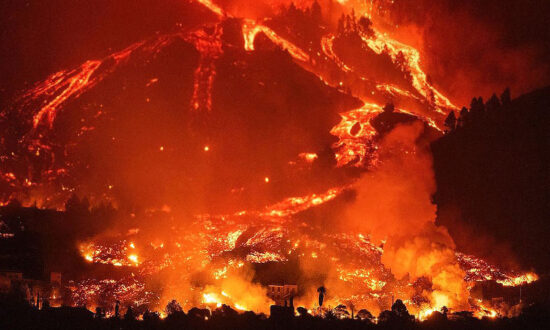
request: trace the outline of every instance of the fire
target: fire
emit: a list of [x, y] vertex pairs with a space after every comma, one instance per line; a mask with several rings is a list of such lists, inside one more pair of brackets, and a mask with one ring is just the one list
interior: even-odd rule
[[212, 293], [203, 293], [203, 303], [208, 304], [214, 304], [218, 307], [219, 307], [223, 304], [220, 301], [219, 297], [216, 294]]
[[209, 0], [196, 0], [200, 3], [205, 6], [213, 13], [219, 16], [225, 16], [227, 15], [223, 9]]
[[318, 155], [315, 153], [300, 153], [298, 156], [305, 161], [310, 163], [314, 161], [318, 158]]
[[488, 317], [491, 318], [495, 318], [500, 315], [499, 314], [496, 310], [492, 308], [485, 305], [482, 301], [478, 299], [476, 309], [474, 313], [474, 316], [478, 318]]
[[509, 277], [505, 279], [499, 280], [497, 280], [497, 284], [498, 282], [504, 286], [520, 286], [522, 285], [531, 283], [538, 280], [538, 276], [534, 273], [529, 272], [531, 273], [529, 273], [524, 274], [513, 277]]
[[342, 166], [354, 162], [356, 166], [360, 166], [367, 155], [367, 147], [369, 143], [376, 134], [376, 130], [370, 125], [370, 120], [383, 111], [381, 106], [370, 103], [366, 103], [360, 108], [341, 114], [340, 115], [342, 118], [339, 124], [332, 128], [330, 133], [340, 139], [333, 145], [337, 162], [337, 166]]
[[235, 308], [242, 311], [246, 311], [247, 309], [247, 308], [237, 303], [234, 305]]
[[133, 263], [138, 264], [138, 256], [136, 254], [132, 254], [128, 256], [128, 259], [133, 262]]
[[395, 40], [391, 38], [386, 34], [375, 31], [375, 35], [373, 39], [361, 34], [361, 37], [366, 44], [373, 50], [379, 54], [385, 51], [388, 51], [392, 58], [395, 60], [399, 54], [403, 54], [407, 63], [407, 67], [411, 73], [413, 85], [419, 93], [427, 99], [429, 99], [433, 96], [433, 100], [438, 108], [435, 110], [444, 114], [445, 112], [440, 108], [458, 109], [452, 102], [428, 83], [427, 76], [420, 66], [420, 59], [421, 57], [419, 51], [412, 47]]
[[61, 104], [71, 97], [76, 97], [82, 93], [84, 89], [90, 87], [90, 78], [94, 72], [98, 69], [101, 63], [100, 61], [87, 61], [79, 68], [75, 70], [67, 72], [59, 72], [51, 77], [49, 79], [43, 87], [43, 90], [37, 91], [38, 94], [61, 91], [58, 96], [39, 110], [33, 119], [33, 125], [36, 128], [42, 120], [44, 116], [47, 116], [47, 122], [51, 127], [56, 116], [57, 110], [60, 104]]
[[[95, 237], [79, 245], [81, 255], [87, 262], [108, 265], [131, 271], [133, 275], [120, 279], [84, 280], [71, 285], [72, 298], [81, 305], [99, 300], [105, 291], [126, 302], [159, 306], [171, 297], [156, 297], [147, 287], [147, 276], [171, 272], [179, 275], [167, 280], [165, 294], [174, 295], [189, 308], [195, 301], [211, 307], [226, 304], [240, 310], [266, 311], [271, 302], [266, 298], [265, 289], [247, 274], [248, 265], [281, 262], [297, 257], [312, 273], [331, 266], [326, 280], [339, 292], [330, 297], [330, 303], [336, 305], [345, 301], [382, 306], [395, 294], [404, 297], [408, 307], [418, 311], [418, 318], [424, 320], [435, 311], [454, 303], [451, 291], [443, 291], [448, 287], [458, 292], [468, 283], [491, 280], [506, 286], [519, 286], [535, 282], [539, 277], [533, 272], [522, 274], [501, 270], [476, 257], [434, 248], [440, 242], [427, 244], [429, 251], [414, 260], [418, 267], [429, 266], [430, 274], [420, 273], [416, 283], [407, 276], [399, 277], [383, 262], [390, 252], [385, 240], [372, 241], [368, 232], [331, 232], [299, 217], [306, 211], [335, 200], [352, 186], [342, 183], [324, 191], [285, 198], [276, 203], [255, 209], [215, 215], [208, 214], [190, 215], [184, 221], [175, 215], [160, 237], [150, 237], [134, 227], [121, 236]], [[195, 111], [213, 111], [213, 92], [218, 61], [224, 53], [221, 23], [187, 33], [180, 33], [134, 44], [104, 59], [87, 61], [76, 68], [57, 72], [32, 88], [21, 99], [24, 104], [39, 104], [32, 116], [32, 126], [36, 130], [44, 124], [51, 129], [58, 113], [66, 103], [77, 98], [102, 80], [137, 52], [154, 53], [174, 40], [180, 39], [191, 43], [199, 53], [199, 60], [193, 74], [193, 90], [189, 108]], [[445, 111], [457, 108], [452, 102], [428, 82], [427, 75], [422, 69], [419, 51], [376, 30], [374, 36], [360, 35], [364, 45], [379, 54], [387, 51], [394, 62], [402, 55], [411, 74], [413, 88], [407, 90], [393, 84], [380, 83], [372, 84], [377, 92], [398, 96], [433, 105], [436, 113], [426, 116], [405, 108], [396, 110], [418, 117], [437, 130]], [[363, 106], [339, 114], [341, 119], [329, 132], [338, 139], [332, 146], [338, 167], [354, 166], [364, 170], [378, 166], [376, 132], [370, 121], [384, 110], [381, 101], [362, 97]], [[242, 25], [245, 52], [255, 52], [255, 38], [260, 33], [291, 55], [295, 62], [329, 85], [326, 73], [316, 67], [312, 51], [299, 47], [300, 43], [284, 38], [266, 23], [245, 18]], [[334, 45], [337, 35], [328, 31], [320, 40], [320, 54], [316, 59], [325, 57], [345, 75], [355, 74], [354, 68], [339, 57]], [[498, 317], [498, 311], [485, 306], [481, 300], [471, 304], [477, 316]], [[269, 172], [275, 180], [264, 174], [255, 173], [254, 184], [265, 183], [269, 189], [279, 182], [278, 172]], [[210, 0], [198, 0], [221, 20], [231, 16]], [[27, 186], [34, 186], [35, 182], [8, 172], [2, 174], [2, 180], [14, 186], [18, 179]], [[314, 163], [320, 156], [313, 152], [300, 152], [297, 157], [307, 163]], [[36, 142], [32, 145], [37, 155], [49, 148]], [[414, 252], [406, 246], [395, 252], [402, 256], [409, 256]], [[194, 285], [194, 273], [205, 274], [200, 285]], [[348, 84], [338, 79], [332, 86], [341, 90]], [[306, 307], [313, 309], [314, 305], [308, 297], [303, 299]], [[424, 279], [429, 282], [429, 291], [417, 283]], [[158, 83], [157, 77], [147, 81], [147, 87]], [[201, 150], [209, 152], [211, 147], [205, 144]], [[170, 214], [172, 209], [167, 206], [161, 209]], [[200, 151], [205, 139], [194, 148]], [[454, 267], [450, 267], [441, 260], [450, 261]], [[107, 66], [108, 61], [114, 61], [115, 65]], [[166, 151], [162, 144], [157, 150]], [[431, 269], [444, 269], [437, 273]]]
[[418, 315], [418, 319], [422, 321], [426, 320], [428, 317], [436, 311], [438, 310], [434, 308], [427, 308], [429, 309], [424, 309], [419, 312]]
[[215, 26], [213, 33], [207, 33], [204, 29], [198, 30], [193, 33], [186, 38], [189, 42], [193, 43], [200, 54], [199, 63], [194, 73], [194, 87], [191, 102], [192, 109], [198, 110], [202, 107], [207, 111], [211, 111], [212, 107], [212, 90], [216, 74], [216, 60], [223, 54], [222, 45], [220, 38], [223, 31], [220, 26]]
[[265, 34], [272, 42], [279, 46], [283, 49], [286, 50], [296, 59], [303, 62], [309, 62], [309, 55], [302, 50], [298, 47], [289, 41], [281, 37], [274, 31], [270, 28], [264, 25], [259, 24], [251, 20], [246, 20], [242, 27], [245, 44], [244, 46], [246, 51], [254, 51], [254, 41], [257, 34], [261, 32]]

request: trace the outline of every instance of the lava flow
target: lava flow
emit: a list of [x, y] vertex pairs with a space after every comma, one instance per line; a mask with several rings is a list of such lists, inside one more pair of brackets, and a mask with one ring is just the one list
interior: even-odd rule
[[[322, 18], [311, 18], [313, 9], [293, 9], [308, 19], [318, 19], [315, 39], [272, 17], [257, 20], [231, 13], [209, 0], [197, 0], [217, 18], [197, 28], [158, 35], [100, 59], [87, 61], [75, 68], [56, 72], [17, 97], [0, 118], [10, 118], [14, 112], [27, 123], [13, 148], [2, 140], [0, 181], [11, 189], [0, 195], [2, 204], [21, 195], [25, 206], [57, 196], [57, 203], [37, 203], [60, 209], [73, 191], [91, 196], [94, 207], [109, 201], [121, 206], [111, 227], [78, 237], [78, 251], [86, 265], [103, 270], [73, 278], [67, 286], [72, 305], [111, 308], [118, 299], [125, 305], [161, 311], [174, 298], [184, 307], [219, 308], [223, 303], [241, 311], [269, 312], [268, 285], [280, 282], [299, 284], [295, 304], [323, 313], [317, 302], [317, 288], [322, 285], [328, 288], [326, 307], [350, 304], [377, 313], [391, 307], [393, 298], [400, 298], [420, 320], [442, 308], [473, 311], [477, 317], [504, 315], [489, 303], [470, 294], [477, 282], [494, 281], [505, 287], [523, 286], [539, 279], [536, 274], [502, 269], [479, 258], [458, 252], [446, 228], [435, 225], [435, 207], [430, 200], [435, 187], [430, 151], [419, 142], [441, 134], [445, 115], [458, 107], [431, 84], [421, 66], [421, 52], [375, 29], [358, 28], [354, 13], [348, 30], [338, 31]], [[157, 75], [166, 60], [183, 53], [193, 55], [170, 62], [181, 66], [181, 71]], [[375, 69], [395, 73], [379, 78], [364, 68], [367, 56], [381, 66]], [[305, 107], [311, 103], [317, 113], [303, 118], [292, 109], [295, 104]], [[122, 188], [136, 177], [146, 178], [132, 186], [136, 191], [129, 193]], [[359, 16], [365, 21], [373, 16], [373, 2]], [[280, 109], [264, 126], [257, 118]], [[300, 125], [277, 125], [280, 118], [298, 121]], [[178, 108], [161, 120], [154, 116], [167, 109]], [[364, 52], [362, 56], [345, 53], [354, 46]], [[238, 93], [241, 88], [255, 88], [246, 98]], [[318, 101], [309, 96], [310, 90], [323, 92]], [[348, 14], [353, 9], [341, 1], [341, 12]], [[87, 145], [95, 146], [88, 158], [83, 156]], [[158, 187], [152, 187], [148, 177], [159, 178]], [[286, 278], [276, 277], [278, 266], [284, 270]], [[288, 86], [269, 79], [277, 74]], [[81, 109], [74, 119], [67, 109]], [[167, 194], [174, 198], [169, 202], [159, 201]], [[63, 125], [78, 127], [75, 134]], [[288, 69], [281, 73], [269, 65]], [[138, 208], [138, 200], [151, 205]], [[236, 23], [240, 32], [230, 34]], [[148, 130], [148, 135], [130, 140]], [[277, 98], [275, 92], [290, 96]]]

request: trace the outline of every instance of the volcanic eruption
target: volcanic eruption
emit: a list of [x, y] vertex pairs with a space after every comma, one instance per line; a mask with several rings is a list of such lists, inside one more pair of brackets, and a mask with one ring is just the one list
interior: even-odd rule
[[[421, 52], [394, 37], [380, 13], [387, 11], [391, 1], [320, 1], [276, 6], [268, 2], [251, 9], [239, 2], [199, 0], [186, 3], [186, 9], [200, 17], [198, 24], [179, 23], [169, 31], [159, 32], [108, 54], [56, 72], [14, 94], [0, 114], [0, 172], [1, 202], [6, 205], [15, 198], [26, 206], [62, 211], [75, 218], [89, 219], [88, 211], [101, 209], [104, 222], [88, 225], [66, 222], [83, 266], [81, 270], [72, 270], [66, 297], [67, 303], [90, 308], [114, 306], [116, 299], [124, 305], [161, 311], [174, 299], [185, 308], [231, 306], [240, 311], [270, 312], [266, 285], [277, 282], [297, 283], [299, 291], [294, 303], [320, 313], [317, 288], [327, 287], [324, 307], [348, 304], [377, 313], [389, 308], [397, 297], [420, 319], [444, 307], [456, 311], [469, 310], [481, 317], [505, 313], [470, 292], [477, 282], [495, 281], [507, 287], [537, 281], [536, 273], [505, 270], [474, 256], [459, 252], [446, 228], [435, 223], [436, 208], [431, 199], [435, 189], [430, 143], [443, 134], [445, 117], [460, 108], [433, 84], [423, 69]], [[53, 267], [62, 267], [63, 261], [52, 261]]]

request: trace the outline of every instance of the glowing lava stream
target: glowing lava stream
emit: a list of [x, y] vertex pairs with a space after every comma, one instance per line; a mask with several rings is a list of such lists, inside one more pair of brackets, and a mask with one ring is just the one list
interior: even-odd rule
[[53, 94], [62, 89], [61, 93], [39, 110], [33, 118], [33, 124], [34, 128], [38, 127], [44, 116], [47, 116], [47, 122], [50, 128], [52, 127], [57, 111], [58, 106], [60, 105], [71, 97], [77, 97], [97, 82], [90, 83], [90, 78], [101, 64], [103, 62], [96, 60], [90, 60], [81, 65], [79, 68], [69, 71], [61, 71], [51, 76], [41, 85], [34, 90], [37, 94], [32, 97], [37, 97], [43, 94]]
[[420, 68], [420, 54], [418, 50], [410, 46], [395, 40], [391, 38], [386, 34], [374, 31], [375, 35], [373, 38], [368, 38], [360, 33], [362, 40], [374, 51], [379, 54], [387, 50], [394, 61], [398, 54], [402, 53], [407, 61], [409, 71], [410, 71], [413, 80], [412, 83], [416, 90], [428, 100], [432, 98], [436, 106], [436, 111], [442, 114], [446, 114], [441, 108], [459, 109], [452, 102], [436, 89], [428, 83], [426, 73]]
[[352, 72], [353, 70], [342, 61], [339, 58], [334, 52], [333, 48], [333, 44], [336, 37], [337, 36], [330, 34], [332, 35], [324, 36], [321, 39], [321, 45], [323, 53], [337, 64], [337, 66], [341, 68], [344, 72]]
[[51, 128], [60, 107], [70, 100], [78, 97], [101, 81], [116, 69], [119, 64], [126, 62], [133, 52], [141, 49], [146, 52], [150, 52], [168, 43], [174, 35], [166, 35], [150, 41], [142, 41], [135, 43], [124, 49], [100, 60], [91, 60], [87, 61], [75, 69], [67, 70], [62, 70], [51, 75], [43, 81], [39, 83], [18, 98], [17, 102], [27, 105], [36, 102], [40, 102], [44, 101], [45, 105], [40, 105], [39, 110], [32, 116], [33, 128], [36, 129], [44, 120], [50, 129]]
[[[68, 100], [76, 98], [99, 82], [119, 64], [127, 60], [131, 53], [147, 44], [141, 41], [102, 60], [87, 61], [76, 69], [63, 71], [54, 74], [31, 90], [27, 95], [32, 102], [42, 98], [48, 99], [33, 117], [34, 129], [45, 121], [51, 128], [58, 110]], [[372, 118], [382, 111], [382, 106], [366, 102], [362, 107], [340, 114], [342, 118], [341, 122], [332, 128], [331, 133], [340, 139], [335, 145], [335, 151], [338, 167], [366, 158], [366, 144], [377, 133], [369, 123]], [[201, 35], [200, 31], [185, 38], [196, 46], [201, 54], [198, 67], [195, 73], [195, 87], [192, 104], [199, 108], [202, 99], [205, 103], [205, 108], [210, 110], [211, 102], [210, 92], [215, 73], [213, 62], [220, 53], [217, 35]], [[281, 220], [312, 207], [320, 205], [336, 198], [346, 187], [332, 188], [324, 193], [289, 198], [258, 211], [242, 211], [226, 217], [252, 216], [278, 225]], [[131, 250], [125, 244], [118, 249], [125, 257], [115, 256], [104, 258], [107, 253], [96, 245], [82, 245], [81, 250], [86, 260], [97, 263], [104, 263], [120, 266], [138, 267], [145, 275], [152, 267], [160, 268], [167, 264], [188, 262], [191, 253], [185, 249], [186, 256], [164, 254], [164, 259], [148, 260], [135, 252]], [[419, 66], [419, 53], [415, 49], [397, 42], [377, 33], [375, 40], [363, 40], [376, 51], [381, 53], [386, 46], [394, 58], [402, 50], [411, 68], [414, 86], [426, 99], [433, 92], [435, 105], [442, 107], [455, 107], [448, 100], [427, 83], [426, 76]], [[310, 61], [308, 54], [266, 26], [247, 19], [243, 25], [243, 33], [246, 51], [254, 51], [254, 38], [260, 32], [264, 33], [269, 39], [290, 53], [299, 64]], [[516, 286], [536, 280], [536, 274], [511, 275], [503, 273], [495, 274], [494, 268], [485, 265], [479, 260], [469, 256], [456, 256], [470, 266], [470, 272], [466, 273], [472, 281], [493, 279], [506, 286]], [[233, 249], [244, 230], [232, 228], [227, 232], [212, 226], [212, 233], [198, 233], [200, 237], [216, 237], [226, 241], [228, 247]], [[373, 290], [381, 290], [383, 281], [368, 273], [354, 270], [346, 271], [342, 269], [341, 278], [358, 278]], [[339, 59], [332, 49], [334, 38], [329, 36], [322, 41], [323, 52], [345, 71], [351, 69]], [[245, 260], [252, 262], [278, 261], [284, 260], [280, 253], [266, 252], [248, 254]], [[282, 236], [280, 226], [260, 231], [246, 242], [261, 241], [268, 235]], [[222, 9], [208, 0], [198, 0], [219, 17], [228, 16]], [[204, 302], [212, 302], [219, 303], [222, 298], [205, 291]], [[378, 85], [377, 89], [386, 89], [390, 92], [399, 93], [409, 93], [394, 86]], [[144, 50], [153, 50], [171, 39], [162, 37]], [[249, 304], [235, 301], [234, 306], [239, 309], [250, 308]], [[143, 291], [143, 285], [134, 280], [131, 288], [136, 288]], [[369, 243], [376, 253], [382, 253], [382, 248]], [[308, 254], [313, 258], [317, 258], [321, 248]], [[434, 309], [427, 309], [421, 312], [424, 318]], [[223, 278], [223, 271], [216, 272], [216, 279]], [[482, 311], [487, 309], [480, 301], [477, 305]], [[7, 179], [14, 180], [16, 176], [7, 174]], [[354, 243], [363, 242], [354, 235]], [[496, 312], [491, 310], [486, 315], [495, 316]], [[107, 280], [106, 284], [112, 285], [115, 280]], [[201, 264], [209, 262], [206, 258], [201, 260]], [[434, 125], [432, 118], [424, 118]], [[115, 64], [108, 64], [110, 59], [114, 59]], [[206, 216], [210, 218], [225, 216]], [[220, 295], [226, 297], [222, 290]], [[179, 242], [173, 244], [180, 247]]]
[[194, 77], [193, 92], [191, 102], [192, 109], [197, 110], [202, 107], [207, 111], [211, 111], [212, 107], [212, 92], [216, 71], [215, 62], [223, 53], [221, 37], [222, 31], [221, 27], [216, 26], [212, 34], [208, 34], [203, 30], [199, 30], [192, 33], [185, 39], [193, 44], [200, 54], [198, 65], [194, 72]]
[[256, 36], [259, 32], [263, 32], [271, 41], [283, 49], [286, 50], [296, 59], [303, 62], [308, 62], [310, 58], [305, 52], [295, 45], [287, 40], [281, 37], [274, 31], [270, 28], [264, 25], [258, 24], [250, 19], [246, 19], [243, 25], [243, 35], [245, 43], [245, 50], [250, 51], [254, 51], [254, 40]]
[[[358, 166], [366, 155], [366, 151], [365, 144], [376, 135], [376, 130], [370, 124], [370, 120], [383, 111], [382, 107], [376, 104], [370, 103], [366, 103], [360, 108], [339, 114], [342, 118], [341, 122], [332, 128], [331, 134], [340, 138], [333, 146], [337, 163], [337, 166], [343, 166], [359, 159]], [[358, 132], [352, 132], [356, 126]]]

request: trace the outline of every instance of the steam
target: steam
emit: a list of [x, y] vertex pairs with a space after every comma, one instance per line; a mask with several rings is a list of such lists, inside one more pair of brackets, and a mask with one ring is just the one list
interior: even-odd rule
[[421, 294], [430, 301], [431, 307], [440, 308], [444, 306], [458, 308], [466, 307], [468, 294], [464, 279], [464, 273], [458, 265], [454, 252], [454, 244], [446, 229], [435, 225], [435, 206], [431, 202], [431, 196], [435, 190], [431, 154], [425, 147], [419, 147], [417, 141], [425, 128], [419, 121], [409, 125], [399, 125], [383, 139], [380, 145], [381, 155], [381, 163], [377, 169], [361, 178], [356, 185], [357, 197], [354, 203], [346, 212], [346, 221], [362, 232], [370, 233], [373, 242], [385, 241], [382, 263], [391, 271], [398, 280], [408, 278], [410, 282], [424, 277], [432, 282], [432, 291]]

